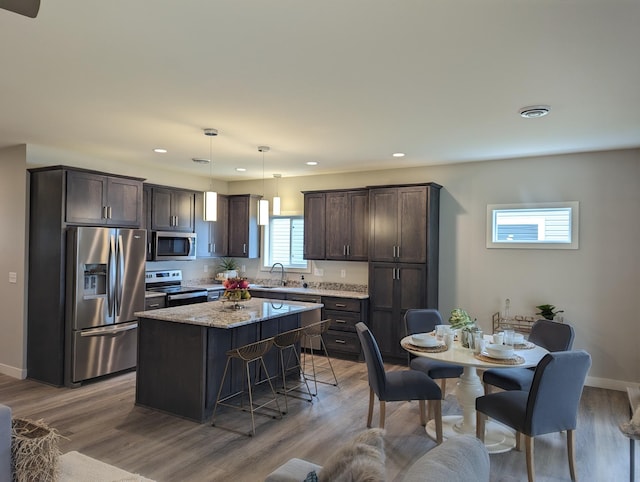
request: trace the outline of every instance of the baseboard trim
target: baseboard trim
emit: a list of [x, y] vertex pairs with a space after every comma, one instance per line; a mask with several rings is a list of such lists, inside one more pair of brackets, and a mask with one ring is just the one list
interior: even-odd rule
[[627, 387], [640, 387], [640, 384], [636, 382], [617, 380], [595, 377], [587, 377], [585, 385], [597, 388], [610, 389], [608, 390], [626, 391]]
[[21, 369], [4, 364], [0, 364], [0, 373], [7, 375], [11, 377], [16, 378], [21, 380], [26, 378], [27, 374], [27, 369]]

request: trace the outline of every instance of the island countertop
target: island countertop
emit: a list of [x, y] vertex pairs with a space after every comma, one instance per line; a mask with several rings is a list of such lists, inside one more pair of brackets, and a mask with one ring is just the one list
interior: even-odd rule
[[229, 329], [279, 317], [286, 315], [321, 309], [324, 304], [257, 298], [240, 301], [240, 309], [231, 309], [232, 303], [227, 301], [214, 301], [139, 312], [134, 313], [139, 318], [144, 318], [217, 328]]

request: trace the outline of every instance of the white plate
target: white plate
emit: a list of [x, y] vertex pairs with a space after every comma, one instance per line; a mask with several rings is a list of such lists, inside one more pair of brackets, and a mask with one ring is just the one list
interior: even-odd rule
[[484, 352], [487, 356], [498, 359], [506, 359], [514, 357], [514, 350], [504, 345], [493, 345], [491, 344], [486, 346]]
[[482, 351], [481, 354], [490, 358], [499, 359], [509, 359], [514, 357], [514, 353], [508, 354], [502, 354], [496, 353], [492, 354], [487, 352], [488, 351]]
[[433, 336], [429, 334], [425, 333], [417, 334], [412, 335], [411, 340], [412, 344], [422, 347], [435, 347], [439, 345], [438, 340]]

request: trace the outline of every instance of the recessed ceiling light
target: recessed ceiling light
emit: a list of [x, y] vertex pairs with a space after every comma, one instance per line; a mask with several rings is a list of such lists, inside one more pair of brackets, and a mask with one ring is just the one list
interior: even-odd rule
[[534, 106], [530, 106], [524, 107], [519, 110], [519, 114], [524, 118], [537, 118], [545, 116], [550, 112], [550, 106], [544, 105], [536, 105]]
[[309, 161], [305, 163], [310, 166], [314, 166], [318, 165], [318, 162], [314, 161]]
[[154, 147], [153, 152], [158, 153], [166, 153], [168, 152], [167, 149], [161, 148], [155, 148]]
[[246, 170], [246, 168], [243, 168], [239, 167], [235, 169], [238, 172], [245, 172]]
[[405, 155], [405, 153], [399, 152], [395, 152], [397, 153], [393, 153], [392, 156], [397, 158], [404, 157]]

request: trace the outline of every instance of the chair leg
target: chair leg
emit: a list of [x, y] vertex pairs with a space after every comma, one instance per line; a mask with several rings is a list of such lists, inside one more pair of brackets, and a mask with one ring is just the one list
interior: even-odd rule
[[370, 388], [369, 399], [369, 405], [367, 421], [367, 428], [371, 428], [373, 412], [374, 404], [374, 393], [373, 389]]
[[446, 389], [446, 378], [442, 378], [441, 381], [441, 397], [443, 401], [445, 399]]
[[485, 382], [484, 384], [483, 382], [484, 388], [485, 395], [487, 395], [491, 393], [491, 385]]
[[574, 445], [575, 439], [574, 430], [567, 430], [567, 447], [569, 466], [570, 470], [571, 480], [575, 482], [577, 480], [575, 466], [575, 443]]
[[485, 439], [485, 427], [486, 415], [479, 411], [476, 411], [476, 437], [484, 443]]
[[526, 456], [527, 472], [529, 482], [535, 482], [534, 457], [534, 437], [526, 435], [524, 435], [525, 439]]
[[516, 451], [521, 452], [522, 450], [521, 441], [522, 435], [520, 432], [516, 431], [515, 435], [516, 445], [515, 447]]
[[422, 426], [426, 426], [427, 422], [426, 415], [426, 409], [425, 404], [426, 404], [425, 400], [419, 400], [420, 416], [420, 421]]
[[383, 430], [385, 425], [386, 409], [386, 405], [385, 401], [381, 400], [380, 401], [380, 422], [379, 427]]
[[442, 405], [441, 400], [433, 400], [429, 403], [433, 403], [435, 415], [434, 413], [436, 428], [436, 440], [438, 445], [443, 443], [443, 438], [442, 413]]

